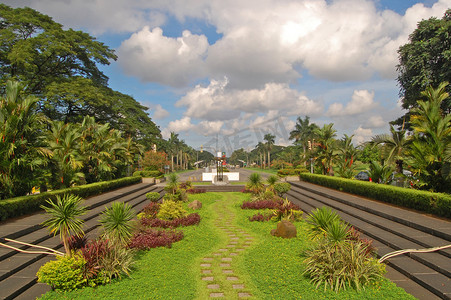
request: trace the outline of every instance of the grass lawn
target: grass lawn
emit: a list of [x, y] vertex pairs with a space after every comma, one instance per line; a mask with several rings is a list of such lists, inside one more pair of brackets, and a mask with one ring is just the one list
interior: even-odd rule
[[[252, 245], [234, 259], [232, 267], [252, 297], [247, 299], [408, 299], [415, 299], [388, 280], [384, 279], [359, 292], [352, 290], [337, 293], [314, 288], [302, 274], [304, 268], [302, 252], [309, 247], [310, 242], [306, 237], [306, 222], [297, 222], [298, 237], [294, 239], [284, 239], [271, 236], [269, 231], [277, 226], [274, 222], [250, 222], [247, 218], [257, 212], [253, 210], [241, 210], [240, 203], [249, 198], [249, 194], [237, 193], [204, 193], [206, 194], [189, 195], [190, 200], [201, 200], [204, 206], [198, 211], [202, 218], [200, 225], [182, 228], [186, 237], [181, 241], [174, 243], [172, 248], [158, 248], [139, 253], [138, 258], [130, 278], [124, 278], [108, 285], [95, 288], [86, 288], [70, 292], [49, 292], [41, 299], [187, 299], [207, 299], [210, 291], [206, 289], [207, 283], [201, 280], [201, 263], [203, 257], [209, 257], [216, 251], [227, 244], [227, 235], [214, 225], [218, 215], [226, 211], [234, 215], [233, 223], [240, 229], [250, 234], [253, 238]], [[226, 291], [230, 292], [231, 286], [225, 286]], [[233, 299], [238, 297], [226, 298]]]
[[264, 169], [253, 167], [246, 167], [245, 169], [258, 172], [262, 172], [272, 174], [277, 175], [278, 170], [274, 169]]

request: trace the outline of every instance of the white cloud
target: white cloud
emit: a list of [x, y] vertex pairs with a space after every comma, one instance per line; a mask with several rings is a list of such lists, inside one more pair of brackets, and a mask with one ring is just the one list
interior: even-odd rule
[[185, 115], [194, 118], [210, 120], [228, 120], [237, 118], [243, 113], [265, 113], [269, 111], [278, 111], [282, 114], [287, 115], [295, 115], [300, 114], [313, 115], [317, 115], [321, 113], [323, 109], [321, 104], [319, 104], [297, 91], [292, 89], [286, 84], [268, 83], [261, 89], [236, 90], [227, 88], [228, 82], [227, 78], [219, 81], [213, 79], [209, 85], [205, 87], [198, 85], [179, 100], [176, 104], [177, 107], [185, 106], [186, 110]]
[[372, 129], [359, 127], [353, 132], [355, 136], [353, 140], [356, 145], [358, 145], [364, 142], [371, 140], [372, 136], [373, 138], [373, 133]]
[[376, 104], [374, 101], [374, 91], [370, 92], [367, 90], [355, 90], [352, 96], [351, 101], [346, 104], [346, 107], [341, 103], [334, 103], [330, 105], [328, 110], [326, 114], [329, 116], [350, 116], [360, 114], [368, 111], [376, 106]]
[[153, 110], [154, 110], [153, 115], [152, 115], [154, 119], [158, 120], [166, 118], [168, 115], [169, 117], [169, 112], [163, 108], [160, 104], [157, 104]]
[[367, 126], [368, 127], [377, 128], [381, 128], [387, 125], [388, 122], [384, 120], [382, 116], [380, 115], [376, 115], [378, 116], [372, 116], [368, 119]]
[[162, 131], [162, 136], [166, 139], [170, 137], [170, 133], [173, 132], [179, 133], [183, 132], [187, 132], [191, 130], [196, 126], [191, 123], [191, 118], [187, 117], [183, 117], [182, 119], [177, 120], [169, 122], [169, 123], [166, 128], [165, 127]]
[[202, 35], [194, 35], [185, 29], [182, 36], [176, 39], [163, 36], [163, 30], [157, 27], [152, 30], [146, 26], [140, 31], [134, 34], [127, 40], [122, 43], [118, 50], [118, 61], [126, 73], [139, 78], [143, 81], [152, 82], [156, 82], [172, 86], [182, 86], [187, 84], [199, 77], [204, 77], [205, 69], [203, 58], [206, 53], [208, 46], [208, 42], [206, 36]]

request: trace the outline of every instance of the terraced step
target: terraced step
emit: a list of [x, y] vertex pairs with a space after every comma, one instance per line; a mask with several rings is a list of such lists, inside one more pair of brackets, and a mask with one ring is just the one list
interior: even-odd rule
[[[449, 245], [451, 240], [451, 222], [397, 207], [303, 182], [292, 183], [292, 189], [288, 194], [288, 199], [301, 207], [304, 211], [309, 212], [322, 206], [329, 206], [339, 213], [342, 218], [370, 238], [378, 248], [378, 255], [381, 256], [387, 253], [402, 249], [418, 249]], [[432, 293], [437, 297], [444, 299], [451, 299], [451, 248], [433, 253], [414, 253], [392, 258], [384, 262], [393, 268], [397, 277], [405, 276], [402, 282], [410, 282], [406, 287], [408, 292], [415, 291], [415, 296], [421, 299], [430, 299]], [[423, 288], [412, 288], [412, 281]], [[427, 294], [429, 297], [420, 298]]]

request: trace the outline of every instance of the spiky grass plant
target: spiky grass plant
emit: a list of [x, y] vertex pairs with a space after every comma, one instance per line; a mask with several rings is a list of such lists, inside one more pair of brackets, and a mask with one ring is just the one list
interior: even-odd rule
[[264, 186], [261, 175], [258, 173], [252, 173], [249, 177], [249, 179], [246, 185], [246, 189], [251, 191], [252, 193], [256, 194], [260, 192], [261, 192]]
[[48, 213], [48, 219], [41, 223], [43, 225], [49, 228], [50, 232], [55, 235], [58, 231], [67, 255], [71, 256], [70, 246], [68, 241], [71, 236], [80, 236], [84, 235], [83, 226], [84, 220], [78, 218], [86, 213], [86, 207], [81, 206], [82, 198], [72, 194], [66, 194], [61, 198], [57, 195], [55, 202], [49, 199], [45, 202], [49, 205], [40, 207]]
[[133, 219], [135, 217], [135, 213], [132, 207], [127, 203], [119, 202], [115, 202], [101, 214], [100, 222], [102, 226], [103, 230], [103, 236], [110, 240], [118, 243], [124, 245], [129, 241], [133, 233], [134, 226]]
[[340, 216], [335, 212], [330, 209], [330, 208], [323, 206], [324, 207], [318, 208], [313, 211], [307, 216], [306, 221], [310, 226], [309, 231], [311, 237], [315, 240], [319, 239], [326, 236], [328, 227], [332, 223], [337, 220], [341, 221]]

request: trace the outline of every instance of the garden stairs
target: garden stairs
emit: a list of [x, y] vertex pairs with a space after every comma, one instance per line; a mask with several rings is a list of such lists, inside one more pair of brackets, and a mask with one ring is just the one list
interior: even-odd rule
[[[34, 299], [51, 289], [47, 285], [36, 282], [36, 274], [39, 268], [48, 261], [54, 259], [53, 256], [41, 254], [23, 254], [18, 252], [4, 247], [0, 247], [0, 299]], [[142, 183], [119, 189], [86, 199], [83, 204], [88, 207], [88, 212], [81, 218], [85, 220], [84, 231], [91, 238], [97, 236], [97, 230], [95, 230], [100, 224], [98, 220], [100, 214], [111, 202], [115, 201], [129, 203], [136, 211], [140, 211], [147, 203], [145, 194], [152, 191], [163, 194], [163, 188], [154, 184]], [[54, 236], [49, 234], [48, 230], [40, 225], [45, 219], [45, 213], [42, 211], [34, 214], [4, 221], [0, 223], [0, 237], [13, 239], [24, 242], [56, 249], [61, 249], [63, 248], [58, 235]], [[18, 244], [6, 243], [13, 246], [30, 251], [36, 251], [40, 250], [36, 248], [30, 248], [26, 246], [18, 247]]]
[[[302, 182], [290, 182], [292, 187], [287, 195], [289, 200], [300, 206], [303, 211], [309, 213], [316, 208], [327, 206], [333, 209], [347, 222], [363, 233], [361, 237], [373, 240], [373, 244], [377, 249], [379, 257], [391, 252], [403, 249], [420, 249], [451, 245], [451, 223], [449, 219], [441, 219], [426, 214], [384, 203], [360, 197], [301, 181]], [[384, 261], [387, 265], [387, 277], [412, 295], [420, 299], [451, 299], [451, 247], [447, 249], [430, 253], [414, 253], [402, 255]]]

